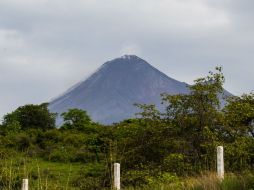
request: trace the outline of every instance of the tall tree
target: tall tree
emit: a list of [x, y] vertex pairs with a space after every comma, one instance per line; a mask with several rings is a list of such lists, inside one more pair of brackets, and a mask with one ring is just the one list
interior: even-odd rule
[[68, 112], [65, 112], [61, 114], [64, 120], [64, 125], [63, 123], [62, 129], [70, 129], [83, 130], [87, 129], [91, 127], [92, 121], [89, 115], [88, 115], [86, 111], [80, 109], [76, 109], [76, 108], [74, 109], [69, 109]]
[[166, 109], [166, 113], [165, 115], [167, 119], [173, 121], [179, 127], [187, 128], [188, 123], [192, 129], [198, 132], [202, 132], [205, 127], [207, 127], [211, 130], [213, 130], [217, 127], [219, 119], [220, 113], [220, 101], [219, 96], [223, 91], [224, 76], [223, 76], [221, 68], [217, 67], [215, 73], [209, 71], [209, 75], [206, 77], [200, 78], [194, 81], [195, 85], [189, 86], [190, 90], [190, 94], [186, 94], [174, 95], [163, 94], [163, 101], [168, 105]]
[[36, 105], [30, 104], [17, 108], [15, 111], [4, 116], [3, 125], [3, 127], [10, 126], [17, 126], [17, 125], [21, 127], [21, 129], [28, 129], [33, 128], [44, 129], [51, 129], [55, 127], [55, 120], [56, 114], [52, 113], [49, 112], [48, 107], [48, 103], [42, 103], [44, 104]]
[[231, 97], [228, 99], [228, 103], [223, 110], [225, 115], [225, 124], [228, 129], [229, 129], [230, 133], [233, 137], [240, 136], [250, 136], [254, 137], [254, 93], [249, 93], [251, 94], [245, 94], [239, 97], [237, 96]]

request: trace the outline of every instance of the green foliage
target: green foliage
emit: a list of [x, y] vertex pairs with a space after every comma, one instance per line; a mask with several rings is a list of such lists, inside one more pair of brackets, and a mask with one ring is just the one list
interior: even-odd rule
[[44, 130], [51, 129], [55, 127], [55, 118], [56, 114], [53, 114], [49, 112], [47, 103], [44, 103], [40, 105], [33, 105], [31, 104], [23, 106], [20, 107], [13, 112], [4, 116], [4, 118], [2, 128], [13, 129], [11, 130], [18, 131], [19, 129], [24, 130], [34, 128], [42, 129]]
[[226, 144], [225, 149], [225, 159], [227, 160], [225, 164], [226, 164], [226, 168], [230, 171], [244, 170], [251, 169], [249, 170], [253, 169], [254, 151], [254, 139], [249, 137], [237, 137], [234, 142]]
[[238, 189], [245, 190], [250, 190], [254, 189], [254, 185], [253, 183], [254, 179], [252, 174], [248, 173], [248, 174], [237, 175], [233, 174], [226, 175], [224, 180], [222, 182], [217, 178], [215, 174], [212, 173], [204, 174], [200, 176], [193, 177], [189, 177], [182, 179], [179, 178], [171, 174], [166, 173], [164, 178], [169, 179], [168, 182], [165, 180], [157, 179], [153, 184], [140, 187], [132, 188], [134, 187], [125, 188], [125, 190], [162, 190], [160, 189], [167, 190], [240, 190]]
[[91, 133], [95, 131], [95, 125], [92, 121], [90, 117], [88, 115], [86, 111], [79, 109], [69, 109], [69, 111], [67, 112], [62, 113], [61, 116], [62, 116], [64, 120], [64, 124], [62, 125], [61, 129], [71, 129], [83, 131], [87, 133]]
[[139, 104], [138, 105], [137, 103], [133, 105], [142, 110], [142, 112], [135, 114], [138, 116], [139, 116], [144, 119], [149, 120], [154, 120], [152, 121], [159, 120], [160, 118], [160, 112], [157, 110], [155, 105]]
[[21, 125], [19, 121], [18, 122], [18, 117], [16, 112], [13, 112], [13, 113], [5, 115], [3, 121], [3, 123], [1, 127], [1, 132], [5, 134], [16, 133], [20, 132], [21, 130]]
[[89, 116], [88, 116], [86, 111], [79, 109], [71, 109], [67, 112], [65, 112], [60, 115], [63, 116], [64, 121], [66, 125], [74, 126], [75, 127], [79, 127], [81, 125], [87, 124], [91, 123], [91, 120]]
[[228, 103], [224, 109], [225, 120], [225, 124], [229, 129], [229, 133], [232, 137], [241, 136], [247, 136], [252, 135], [250, 136], [254, 137], [254, 94], [252, 93], [250, 94], [245, 94], [239, 97], [235, 96], [228, 99]]
[[123, 185], [135, 187], [138, 187], [151, 184], [154, 180], [149, 170], [130, 170], [124, 174], [122, 178], [122, 181]]
[[163, 167], [164, 171], [175, 172], [173, 173], [183, 174], [185, 169], [185, 162], [184, 155], [182, 154], [172, 153], [174, 154], [169, 154], [168, 156], [164, 158], [163, 165]]
[[74, 187], [78, 187], [81, 190], [101, 190], [103, 186], [104, 187], [110, 187], [110, 181], [107, 181], [108, 177], [107, 176], [108, 174], [106, 168], [101, 164], [94, 164], [92, 165], [87, 165], [87, 167], [80, 170], [79, 175], [77, 178], [73, 179], [72, 184], [73, 182]]

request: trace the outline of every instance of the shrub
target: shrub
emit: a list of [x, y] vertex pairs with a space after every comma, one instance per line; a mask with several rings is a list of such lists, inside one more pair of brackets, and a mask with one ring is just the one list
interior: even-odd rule
[[101, 190], [105, 187], [110, 187], [110, 180], [107, 170], [104, 165], [100, 164], [90, 164], [80, 170], [79, 175], [79, 176], [75, 178], [72, 182], [73, 185], [81, 190]]

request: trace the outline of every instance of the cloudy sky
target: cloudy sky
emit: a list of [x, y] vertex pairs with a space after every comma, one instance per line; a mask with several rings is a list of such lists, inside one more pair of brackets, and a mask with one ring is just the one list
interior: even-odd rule
[[225, 89], [237, 95], [254, 90], [254, 1], [250, 0], [72, 0], [0, 0], [0, 117], [4, 114], [13, 110], [19, 106], [29, 103], [37, 103], [46, 102], [55, 97], [77, 82], [85, 78], [105, 62], [125, 54], [136, 54], [171, 77], [190, 83], [196, 78], [205, 75], [216, 66], [223, 66], [226, 79]]

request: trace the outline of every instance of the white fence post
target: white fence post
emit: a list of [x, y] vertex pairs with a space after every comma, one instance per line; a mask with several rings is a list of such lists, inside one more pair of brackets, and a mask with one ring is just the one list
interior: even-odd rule
[[217, 149], [217, 174], [219, 179], [222, 180], [224, 179], [224, 153], [223, 148], [222, 146], [218, 146]]
[[119, 163], [115, 163], [114, 166], [114, 187], [116, 190], [120, 190], [120, 164]]
[[23, 179], [22, 182], [22, 190], [28, 190], [28, 179]]

